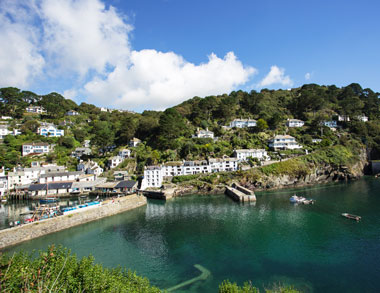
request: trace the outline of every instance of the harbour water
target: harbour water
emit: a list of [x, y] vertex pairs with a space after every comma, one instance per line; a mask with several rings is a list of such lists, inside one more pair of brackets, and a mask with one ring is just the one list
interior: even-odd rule
[[[217, 292], [218, 284], [227, 279], [241, 284], [249, 280], [258, 288], [267, 288], [275, 283], [291, 284], [305, 292], [380, 292], [380, 179], [365, 178], [356, 182], [326, 185], [294, 190], [285, 190], [257, 193], [257, 204], [237, 204], [224, 195], [196, 196], [186, 196], [165, 202], [149, 201], [148, 205], [128, 212], [49, 235], [24, 243], [6, 250], [10, 253], [21, 250], [45, 249], [49, 244], [62, 245], [69, 248], [80, 257], [91, 254], [95, 257], [95, 261], [109, 267], [121, 266], [129, 268], [146, 277], [159, 288], [169, 288], [199, 275], [200, 271], [195, 268], [194, 264], [200, 264], [212, 273], [207, 279], [198, 281], [174, 292]], [[293, 205], [288, 200], [294, 193], [317, 200], [314, 205]], [[363, 219], [359, 222], [342, 217], [343, 212], [360, 215]]]

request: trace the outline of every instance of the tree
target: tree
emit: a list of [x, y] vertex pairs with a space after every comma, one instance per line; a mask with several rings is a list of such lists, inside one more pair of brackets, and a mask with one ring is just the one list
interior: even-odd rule
[[267, 122], [263, 119], [258, 119], [256, 126], [259, 131], [263, 131], [268, 128], [268, 126]]

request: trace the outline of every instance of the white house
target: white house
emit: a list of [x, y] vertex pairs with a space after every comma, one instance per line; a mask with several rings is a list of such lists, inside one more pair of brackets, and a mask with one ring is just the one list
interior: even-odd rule
[[203, 160], [199, 161], [185, 161], [183, 165], [183, 175], [188, 175], [206, 173], [211, 173], [211, 167], [208, 163], [207, 161]]
[[12, 172], [8, 172], [8, 188], [13, 189], [19, 186], [30, 184], [34, 182], [37, 182], [42, 175], [45, 174], [57, 172], [64, 172], [65, 166], [49, 165], [47, 166], [38, 167], [24, 168], [14, 168]]
[[265, 149], [237, 149], [239, 150], [234, 150], [234, 157], [236, 157], [238, 161], [245, 161], [250, 157], [259, 159], [261, 161], [270, 159]]
[[350, 117], [346, 115], [338, 115], [338, 121], [342, 121], [341, 122], [343, 121], [348, 122], [350, 121]]
[[312, 141], [312, 143], [318, 143], [322, 142], [322, 139], [317, 138], [313, 138]]
[[138, 146], [141, 142], [141, 140], [137, 138], [134, 138], [129, 141], [129, 145], [130, 147], [134, 147]]
[[210, 166], [211, 172], [219, 172], [234, 171], [238, 170], [238, 162], [237, 158], [231, 158], [228, 157], [224, 158], [212, 158], [208, 160], [208, 162]]
[[69, 116], [78, 116], [79, 114], [79, 112], [72, 110], [70, 110], [66, 112], [66, 115]]
[[362, 115], [358, 115], [357, 118], [358, 120], [364, 122], [368, 122], [369, 118], [368, 120], [368, 117], [363, 114]]
[[323, 123], [326, 127], [333, 128], [337, 128], [337, 121], [333, 120], [329, 120], [331, 121], [324, 121]]
[[6, 124], [0, 124], [0, 139], [4, 139], [6, 135], [11, 135], [15, 136], [16, 135], [20, 135], [21, 133], [22, 132], [18, 129], [9, 130], [8, 128], [10, 126]]
[[128, 149], [121, 149], [118, 154], [118, 156], [122, 157], [123, 158], [129, 158], [131, 155], [131, 151]]
[[26, 108], [26, 112], [30, 113], [34, 113], [39, 114], [47, 113], [47, 111], [41, 106], [33, 106], [31, 105]]
[[196, 134], [194, 136], [193, 134], [193, 138], [214, 138], [214, 134], [213, 132], [208, 130], [208, 128], [205, 129], [207, 130], [200, 130], [198, 129]]
[[22, 156], [31, 155], [31, 154], [36, 155], [47, 153], [49, 153], [52, 149], [52, 147], [47, 143], [28, 143], [22, 145]]
[[148, 166], [144, 168], [144, 175], [141, 186], [141, 189], [145, 189], [149, 187], [156, 187], [158, 188], [162, 186], [163, 178], [162, 170], [161, 166]]
[[4, 120], [11, 120], [14, 119], [10, 116], [1, 116], [1, 119]]
[[6, 193], [8, 189], [8, 179], [5, 173], [4, 167], [3, 166], [0, 170], [0, 198], [4, 196]]
[[177, 161], [175, 162], [169, 162], [165, 163], [162, 167], [162, 173], [164, 177], [180, 176], [183, 175], [183, 162]]
[[295, 138], [291, 136], [287, 135], [276, 135], [274, 138], [269, 141], [269, 147], [274, 149], [275, 150], [283, 149], [284, 150], [288, 150], [301, 149], [302, 147], [297, 143]]
[[89, 148], [90, 146], [91, 140], [84, 140], [82, 145], [84, 146], [82, 147], [86, 147]]
[[58, 129], [55, 125], [51, 124], [44, 123], [38, 128], [37, 133], [43, 136], [56, 137], [64, 136], [64, 130], [60, 129]]
[[108, 164], [111, 169], [116, 167], [123, 162], [125, 158], [123, 157], [118, 156], [114, 156], [112, 157], [108, 160]]
[[286, 123], [287, 126], [290, 127], [300, 127], [304, 126], [304, 124], [305, 122], [301, 120], [297, 119], [288, 119]]
[[64, 172], [52, 173], [42, 174], [39, 179], [38, 182], [41, 184], [53, 182], [73, 181], [77, 181], [75, 180], [79, 179], [80, 175], [85, 174], [81, 171], [74, 171], [72, 172]]
[[240, 128], [251, 127], [255, 127], [257, 125], [257, 121], [253, 119], [235, 119], [230, 123], [229, 127], [231, 128], [235, 127]]

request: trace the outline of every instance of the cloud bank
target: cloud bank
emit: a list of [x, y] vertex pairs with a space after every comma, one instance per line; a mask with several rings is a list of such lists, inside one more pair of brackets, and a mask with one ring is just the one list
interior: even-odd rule
[[243, 65], [231, 51], [222, 58], [210, 53], [206, 63], [194, 64], [173, 52], [161, 52], [154, 50], [134, 51], [131, 45], [129, 36], [133, 28], [128, 22], [127, 17], [111, 6], [107, 6], [100, 0], [27, 0], [19, 1], [3, 0], [0, 5], [0, 86], [15, 86], [23, 88], [35, 85], [42, 80], [48, 82], [52, 81], [62, 86], [62, 92], [72, 98], [85, 97], [89, 102], [112, 107], [131, 109], [164, 109], [196, 95], [201, 96], [226, 93], [245, 83], [257, 72], [255, 68]]

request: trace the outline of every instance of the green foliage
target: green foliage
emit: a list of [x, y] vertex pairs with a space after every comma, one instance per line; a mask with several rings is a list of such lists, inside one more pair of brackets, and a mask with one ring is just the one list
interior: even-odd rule
[[200, 175], [196, 174], [194, 175], [190, 175], [178, 176], [174, 176], [172, 180], [173, 183], [179, 183], [193, 180], [199, 178]]
[[[250, 282], [245, 282], [243, 286], [239, 286], [235, 283], [230, 282], [229, 280], [225, 280], [219, 285], [219, 289], [218, 292], [221, 293], [259, 293], [259, 291], [255, 286], [254, 288]], [[264, 291], [267, 293], [300, 293], [300, 291], [296, 289], [291, 286], [286, 286], [276, 285], [277, 284], [273, 285], [271, 289], [265, 289]]]
[[0, 266], [1, 286], [2, 292], [110, 292], [161, 292], [158, 288], [152, 287], [147, 279], [136, 275], [134, 272], [119, 268], [115, 269], [108, 269], [104, 268], [99, 264], [94, 264], [94, 257], [85, 257], [80, 260], [68, 250], [58, 247], [51, 246], [47, 251], [41, 251], [37, 258], [22, 252], [15, 254], [11, 257], [4, 255], [0, 255]]

